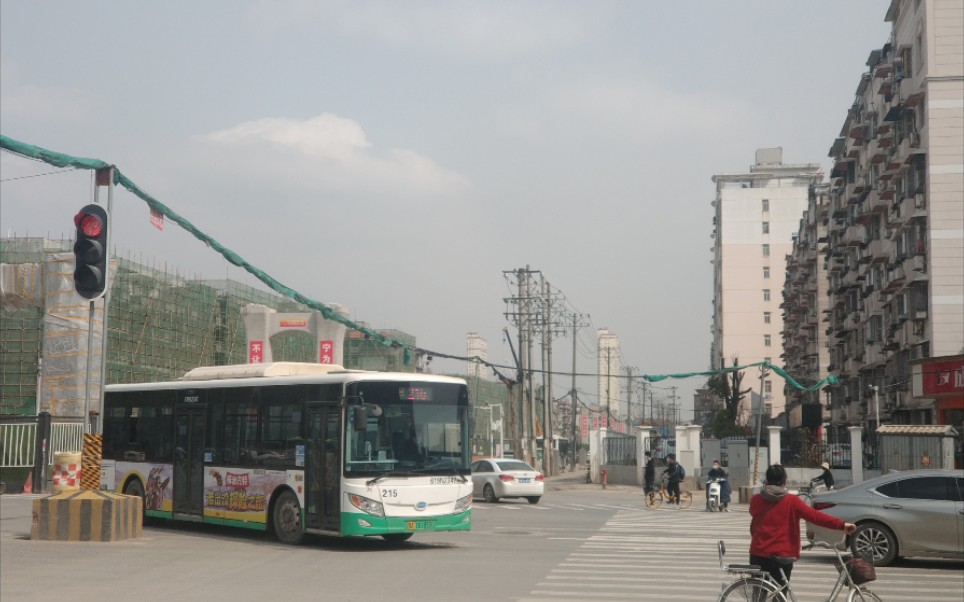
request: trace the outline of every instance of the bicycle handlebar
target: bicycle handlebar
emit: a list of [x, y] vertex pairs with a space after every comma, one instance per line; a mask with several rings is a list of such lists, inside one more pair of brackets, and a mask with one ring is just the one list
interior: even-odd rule
[[823, 541], [815, 541], [811, 542], [811, 547], [819, 547], [827, 549], [831, 549], [846, 550], [848, 546], [847, 545], [847, 535], [845, 531], [844, 534], [840, 541], [835, 542], [831, 543]]

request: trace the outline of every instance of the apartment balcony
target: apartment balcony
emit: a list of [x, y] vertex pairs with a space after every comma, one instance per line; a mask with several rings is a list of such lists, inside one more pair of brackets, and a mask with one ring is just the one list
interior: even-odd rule
[[853, 247], [858, 246], [863, 243], [867, 236], [866, 226], [860, 224], [853, 224], [848, 226], [844, 234], [843, 241], [846, 246]]
[[873, 263], [881, 263], [889, 261], [891, 242], [881, 239], [871, 240], [865, 253], [870, 256]]
[[906, 282], [906, 277], [902, 262], [887, 271], [886, 280], [886, 284], [883, 288], [883, 291], [892, 292], [902, 287]]

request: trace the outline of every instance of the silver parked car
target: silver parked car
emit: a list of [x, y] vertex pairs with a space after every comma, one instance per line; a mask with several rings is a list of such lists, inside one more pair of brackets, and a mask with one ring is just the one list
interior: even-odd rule
[[[872, 554], [876, 565], [884, 566], [903, 556], [918, 556], [964, 558], [964, 470], [916, 470], [904, 472], [894, 472], [838, 490], [814, 494], [813, 508], [857, 525], [857, 529], [850, 539], [851, 550], [856, 554]], [[807, 536], [809, 540], [832, 542], [839, 538], [840, 533], [807, 523]]]
[[474, 496], [483, 498], [487, 502], [496, 502], [501, 498], [525, 498], [531, 504], [537, 504], [544, 492], [544, 477], [541, 473], [523, 461], [514, 459], [498, 458], [479, 459], [471, 465]]

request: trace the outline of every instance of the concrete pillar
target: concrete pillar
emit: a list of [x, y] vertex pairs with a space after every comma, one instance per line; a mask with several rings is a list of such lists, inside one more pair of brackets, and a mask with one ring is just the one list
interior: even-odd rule
[[700, 473], [701, 463], [700, 444], [700, 435], [702, 427], [695, 425], [683, 425], [675, 427], [676, 441], [676, 457], [687, 472], [687, 482], [686, 486], [690, 486], [698, 480]]
[[246, 331], [248, 349], [246, 349], [247, 363], [269, 363], [273, 362], [270, 343], [270, 331], [271, 315], [277, 313], [274, 309], [258, 304], [250, 304], [243, 307], [241, 312]]
[[641, 425], [636, 427], [636, 443], [637, 471], [638, 483], [644, 483], [645, 455], [651, 440], [658, 436], [658, 432], [649, 425]]
[[595, 483], [600, 483], [600, 469], [606, 463], [604, 441], [607, 432], [606, 428], [590, 430], [589, 437], [590, 471], [591, 480]]
[[851, 464], [852, 484], [860, 483], [864, 481], [863, 471], [862, 434], [862, 427], [858, 426], [850, 426], [848, 429], [850, 433], [851, 449]]
[[[770, 426], [766, 427], [769, 431], [769, 460], [770, 464], [781, 463], [781, 426]], [[761, 472], [765, 473], [765, 469]]]

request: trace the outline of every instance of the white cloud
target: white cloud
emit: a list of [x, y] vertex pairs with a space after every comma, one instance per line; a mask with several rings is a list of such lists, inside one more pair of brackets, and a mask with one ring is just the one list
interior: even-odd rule
[[[584, 11], [577, 11], [558, 3], [526, 4], [515, 2], [492, 2], [452, 1], [423, 3], [380, 0], [359, 1], [335, 0], [324, 2], [312, 0], [290, 0], [285, 2], [274, 1], [257, 3], [249, 12], [249, 19], [260, 26], [276, 31], [295, 26], [315, 26], [319, 23], [329, 23], [348, 35], [373, 39], [397, 45], [441, 50], [473, 56], [506, 58], [537, 51], [571, 45], [586, 37], [595, 27]], [[609, 9], [598, 9], [590, 13], [602, 19], [608, 19]]]
[[395, 148], [382, 149], [369, 142], [361, 125], [353, 120], [326, 113], [303, 121], [280, 118], [259, 119], [197, 137], [200, 142], [220, 147], [222, 154], [220, 164], [232, 164], [231, 170], [241, 178], [249, 178], [256, 174], [259, 179], [289, 184], [295, 181], [312, 190], [337, 190], [357, 195], [373, 194], [405, 199], [448, 198], [463, 194], [470, 186], [465, 178], [440, 166], [432, 160], [412, 150]]

